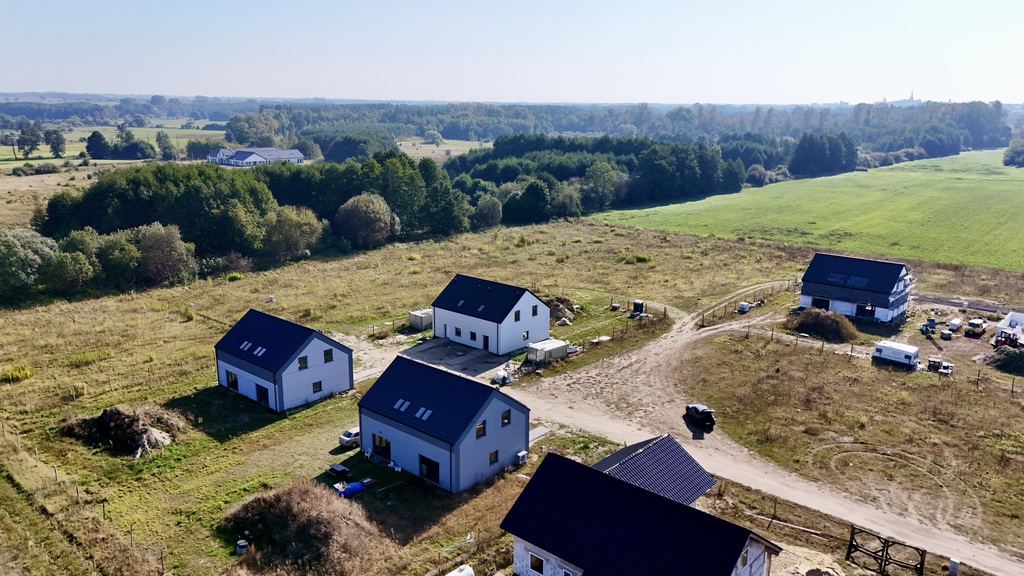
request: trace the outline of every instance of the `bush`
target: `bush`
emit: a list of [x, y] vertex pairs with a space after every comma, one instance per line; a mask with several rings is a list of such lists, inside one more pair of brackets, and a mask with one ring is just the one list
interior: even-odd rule
[[7, 383], [16, 383], [27, 379], [31, 377], [33, 373], [30, 367], [24, 364], [18, 364], [7, 369], [0, 377], [0, 381]]
[[1024, 376], [1024, 349], [1018, 349], [1016, 350], [1010, 350], [998, 355], [992, 363], [993, 366], [1002, 372], [1019, 376]]
[[857, 338], [858, 334], [855, 328], [849, 319], [835, 311], [830, 312], [817, 308], [806, 308], [793, 322], [791, 327], [798, 332], [813, 335], [834, 342], [848, 342]]

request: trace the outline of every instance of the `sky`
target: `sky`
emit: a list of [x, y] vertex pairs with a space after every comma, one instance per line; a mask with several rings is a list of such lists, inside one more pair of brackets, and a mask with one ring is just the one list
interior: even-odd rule
[[613, 2], [602, 0], [429, 1], [293, 0], [180, 0], [159, 3], [148, 0], [24, 0], [7, 3], [2, 11], [6, 54], [0, 61], [0, 92], [51, 91], [140, 95], [311, 98], [404, 101], [463, 101], [547, 103], [788, 104], [894, 101], [913, 96], [919, 100], [1024, 102], [1024, 73], [1017, 62], [1024, 43], [1024, 0], [844, 0], [684, 0]]

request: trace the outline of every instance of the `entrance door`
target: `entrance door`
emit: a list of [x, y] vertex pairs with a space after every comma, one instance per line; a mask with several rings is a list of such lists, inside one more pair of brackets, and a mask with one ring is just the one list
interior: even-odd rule
[[484, 335], [483, 338], [483, 349], [487, 351], [489, 351], [489, 335]]
[[420, 454], [419, 461], [419, 475], [425, 479], [436, 484], [439, 484], [439, 463]]
[[391, 445], [390, 441], [383, 437], [373, 433], [373, 452], [375, 456], [391, 461]]
[[256, 400], [260, 403], [264, 405], [269, 406], [269, 390], [265, 387], [261, 385], [257, 384], [256, 387]]

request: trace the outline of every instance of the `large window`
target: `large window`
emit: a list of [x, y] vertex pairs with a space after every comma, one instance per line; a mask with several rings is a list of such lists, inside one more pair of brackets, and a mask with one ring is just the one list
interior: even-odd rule
[[304, 370], [308, 368], [308, 357], [306, 356], [302, 356], [298, 358], [298, 369], [300, 370]]
[[237, 374], [230, 371], [226, 371], [226, 375], [227, 385], [228, 388], [237, 391], [238, 389], [238, 379]]
[[511, 424], [511, 410], [506, 408], [501, 414], [501, 425], [504, 426]]
[[323, 351], [323, 355], [324, 363], [329, 363], [333, 361], [333, 349], [329, 348]]
[[486, 436], [486, 420], [481, 420], [476, 426], [476, 437], [479, 438]]
[[531, 572], [542, 575], [544, 574], [544, 559], [532, 553], [530, 553], [530, 568]]

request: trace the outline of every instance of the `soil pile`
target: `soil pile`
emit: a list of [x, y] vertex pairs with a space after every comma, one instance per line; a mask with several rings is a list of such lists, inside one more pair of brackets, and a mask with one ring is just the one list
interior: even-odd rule
[[149, 451], [158, 449], [171, 443], [186, 428], [183, 420], [171, 413], [153, 406], [145, 406], [133, 409], [125, 406], [114, 406], [105, 409], [101, 414], [95, 417], [78, 417], [67, 422], [62, 427], [62, 433], [107, 448], [116, 453], [131, 454], [136, 458]]

